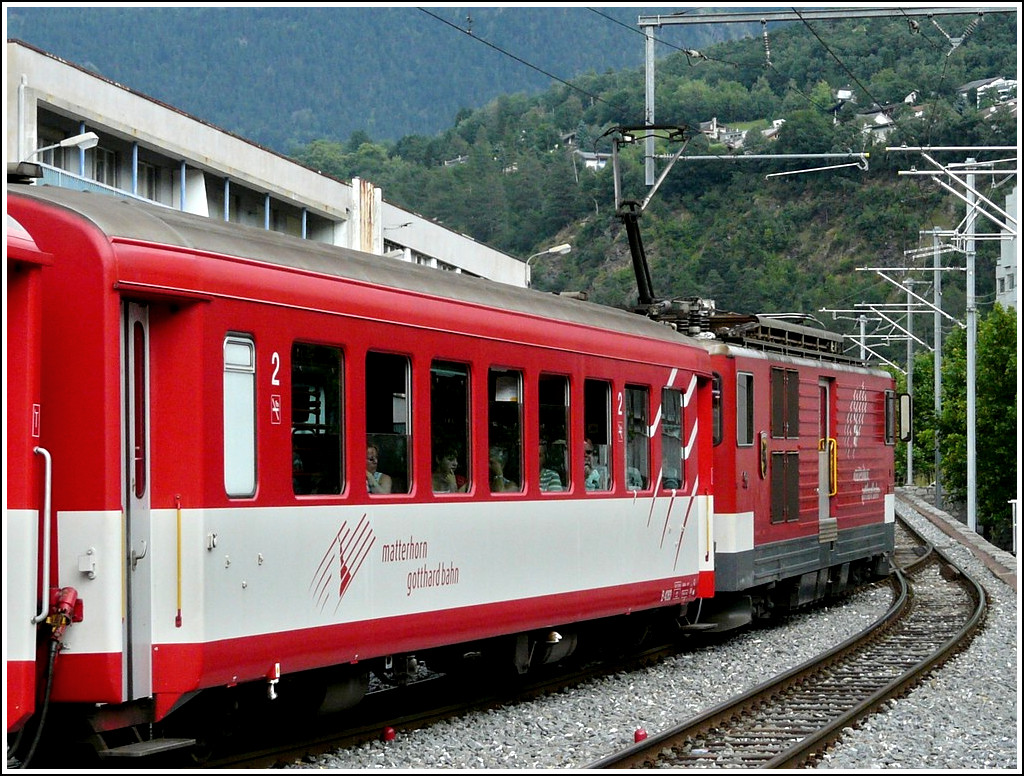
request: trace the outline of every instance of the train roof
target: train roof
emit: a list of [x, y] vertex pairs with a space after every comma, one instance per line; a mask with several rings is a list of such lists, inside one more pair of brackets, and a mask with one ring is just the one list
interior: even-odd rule
[[412, 264], [404, 261], [193, 214], [114, 195], [42, 185], [9, 186], [9, 198], [21, 196], [62, 208], [88, 220], [112, 242], [134, 242], [172, 246], [208, 254], [245, 259], [364, 283], [595, 327], [603, 330], [692, 345], [699, 344], [669, 324], [656, 322], [640, 314], [562, 295], [514, 286], [482, 278]]
[[736, 345], [760, 352], [861, 366], [864, 362], [844, 351], [844, 339], [842, 335], [823, 328], [810, 326], [800, 321], [815, 320], [809, 316], [754, 314], [747, 314], [717, 310], [713, 301], [695, 297], [656, 301], [643, 310], [652, 319], [672, 323], [680, 330], [700, 339], [726, 345]]

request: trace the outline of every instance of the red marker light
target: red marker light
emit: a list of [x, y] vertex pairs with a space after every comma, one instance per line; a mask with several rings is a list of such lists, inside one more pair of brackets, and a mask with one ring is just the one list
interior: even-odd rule
[[385, 742], [394, 740], [396, 736], [396, 730], [392, 727], [386, 727], [383, 732], [382, 738]]
[[646, 740], [648, 736], [647, 731], [639, 727], [634, 734], [634, 742], [637, 743]]

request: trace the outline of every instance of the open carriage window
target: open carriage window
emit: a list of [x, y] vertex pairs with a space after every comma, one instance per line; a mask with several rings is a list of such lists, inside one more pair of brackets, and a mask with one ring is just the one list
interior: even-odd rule
[[661, 488], [670, 490], [681, 488], [684, 480], [684, 464], [682, 431], [683, 427], [682, 404], [682, 392], [676, 389], [663, 388], [662, 395], [661, 441], [662, 471]]
[[342, 403], [341, 399], [342, 355], [339, 348], [301, 343], [294, 343], [292, 350], [292, 388], [291, 393], [293, 488], [296, 495], [319, 494], [340, 494], [343, 483], [342, 470]]
[[625, 394], [625, 410], [626, 440], [624, 477], [627, 490], [638, 490], [647, 489], [649, 482], [649, 423], [648, 419], [649, 391], [644, 387], [627, 386]]
[[367, 446], [367, 457], [377, 454], [367, 470], [369, 493], [407, 493], [410, 479], [410, 437], [411, 429], [410, 406], [410, 364], [407, 356], [389, 353], [369, 352], [366, 358], [365, 391]]
[[472, 485], [470, 468], [472, 439], [470, 433], [470, 376], [468, 365], [455, 362], [436, 360], [431, 363], [431, 432], [432, 488], [435, 493], [467, 493]]
[[522, 374], [518, 370], [491, 368], [488, 377], [489, 403], [488, 407], [489, 485], [492, 492], [521, 491], [523, 482], [522, 453]]

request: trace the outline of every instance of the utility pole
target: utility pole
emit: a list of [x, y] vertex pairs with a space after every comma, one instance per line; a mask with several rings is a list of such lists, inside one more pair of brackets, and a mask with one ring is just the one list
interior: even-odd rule
[[[915, 284], [915, 280], [911, 278], [904, 282], [907, 288], [907, 358], [906, 385], [907, 393], [913, 396], [913, 296], [912, 288]], [[907, 462], [906, 485], [913, 486], [913, 439], [907, 441], [906, 449]]]
[[933, 287], [934, 293], [933, 304], [935, 308], [933, 336], [934, 356], [933, 366], [934, 408], [935, 420], [933, 437], [934, 449], [934, 504], [938, 509], [942, 509], [942, 482], [939, 420], [941, 416], [942, 366], [942, 357], [941, 342], [942, 338], [941, 321], [941, 271], [938, 227], [933, 228]]
[[975, 294], [975, 236], [977, 194], [975, 189], [974, 158], [968, 158], [966, 182], [967, 215], [965, 228], [967, 273], [966, 278], [967, 336], [967, 482], [967, 526], [970, 531], [977, 531], [977, 509], [976, 496], [977, 492], [976, 469], [976, 370], [977, 308]]

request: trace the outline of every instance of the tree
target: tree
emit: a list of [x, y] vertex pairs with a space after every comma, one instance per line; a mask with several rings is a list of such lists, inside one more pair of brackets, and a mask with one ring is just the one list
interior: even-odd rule
[[[976, 357], [976, 446], [975, 457], [978, 525], [991, 543], [1009, 549], [1012, 539], [1009, 500], [1016, 496], [1017, 458], [1017, 386], [1016, 311], [997, 305], [978, 325]], [[947, 492], [953, 500], [964, 502], [967, 494], [967, 479], [966, 332], [957, 329], [944, 345], [942, 413], [939, 423], [943, 473]]]

